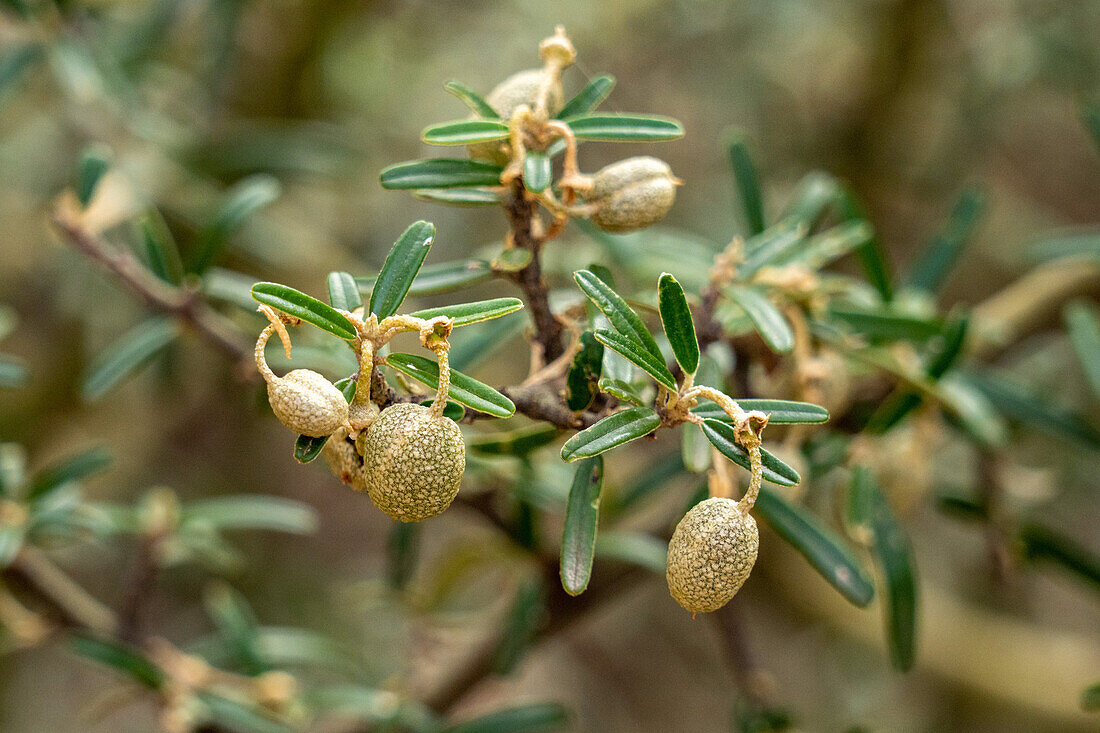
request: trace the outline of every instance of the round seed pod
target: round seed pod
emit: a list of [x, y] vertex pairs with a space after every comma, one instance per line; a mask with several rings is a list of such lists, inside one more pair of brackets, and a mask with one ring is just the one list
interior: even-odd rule
[[464, 441], [458, 426], [451, 418], [434, 416], [430, 407], [416, 404], [395, 404], [386, 408], [357, 441], [357, 447], [362, 455], [364, 478], [369, 496], [376, 505], [393, 519], [405, 522], [415, 522], [435, 516], [447, 508], [458, 493], [465, 465]]
[[322, 455], [330, 470], [342, 481], [358, 491], [367, 492], [367, 486], [363, 470], [363, 460], [357, 451], [356, 446], [348, 437], [347, 431], [341, 427], [331, 436], [322, 449]]
[[[539, 90], [543, 81], [543, 73], [541, 69], [531, 69], [515, 73], [496, 86], [484, 99], [493, 108], [504, 122], [508, 122], [517, 108], [522, 105], [528, 105], [533, 111]], [[499, 165], [506, 165], [509, 161], [501, 141], [491, 141], [468, 146], [470, 157], [495, 163]], [[564, 96], [562, 87], [559, 81], [551, 87], [547, 100], [548, 113], [552, 116], [560, 110], [564, 103]]]
[[671, 595], [679, 604], [692, 613], [716, 611], [732, 599], [748, 577], [757, 557], [759, 546], [759, 536], [757, 526], [752, 516], [739, 510], [736, 501], [727, 498], [715, 497], [699, 503], [690, 510], [677, 525], [669, 545], [666, 574]]
[[348, 404], [342, 393], [325, 377], [313, 370], [299, 369], [292, 371], [281, 377], [268, 382], [268, 395], [270, 404], [275, 415], [285, 426], [298, 433], [311, 437], [321, 437], [330, 435], [348, 419]]
[[586, 195], [586, 200], [598, 207], [590, 219], [602, 230], [610, 232], [627, 232], [647, 227], [664, 218], [674, 203], [678, 181], [672, 174], [670, 167], [662, 160], [648, 156], [636, 156], [604, 167], [594, 177], [591, 191]]

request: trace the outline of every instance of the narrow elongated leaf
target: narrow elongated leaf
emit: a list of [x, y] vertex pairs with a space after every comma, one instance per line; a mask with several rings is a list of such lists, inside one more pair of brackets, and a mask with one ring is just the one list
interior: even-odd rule
[[1024, 557], [1029, 560], [1046, 560], [1054, 562], [1095, 586], [1100, 587], [1100, 560], [1094, 552], [1067, 537], [1048, 528], [1034, 523], [1029, 523], [1020, 529], [1020, 539], [1024, 549]]
[[932, 239], [910, 270], [907, 280], [908, 287], [927, 292], [936, 292], [958, 260], [963, 250], [973, 233], [985, 207], [985, 198], [981, 191], [974, 189], [967, 189], [960, 196], [951, 213], [945, 229]]
[[1029, 389], [1003, 378], [987, 373], [971, 373], [962, 378], [964, 382], [975, 387], [986, 396], [996, 409], [1006, 417], [1028, 426], [1059, 436], [1071, 438], [1093, 449], [1100, 449], [1100, 432], [1080, 414], [1035, 395]]
[[284, 285], [270, 282], [261, 282], [254, 285], [251, 290], [253, 298], [258, 302], [300, 319], [340, 338], [351, 340], [356, 338], [356, 329], [349, 319], [327, 304], [306, 294]]
[[[498, 391], [452, 368], [450, 376], [449, 395], [450, 399], [472, 409], [500, 418], [509, 417], [516, 411], [514, 403]], [[412, 354], [397, 353], [386, 356], [384, 364], [402, 372], [430, 387], [437, 389], [439, 385], [438, 364], [434, 360]]]
[[202, 704], [210, 727], [220, 730], [230, 730], [236, 733], [292, 733], [293, 729], [285, 723], [273, 719], [270, 712], [258, 706], [254, 707], [237, 699], [233, 699], [201, 690], [195, 695]]
[[76, 191], [78, 199], [82, 207], [87, 207], [91, 201], [102, 177], [109, 169], [111, 154], [109, 149], [102, 145], [93, 145], [84, 151], [78, 165], [78, 174]]
[[539, 733], [560, 730], [568, 723], [568, 711], [558, 703], [537, 703], [497, 711], [447, 728], [442, 733]]
[[[508, 674], [516, 667], [528, 650], [543, 620], [546, 608], [546, 589], [540, 576], [529, 579], [521, 585], [505, 620], [500, 642], [495, 652], [492, 667], [498, 675]], [[521, 501], [520, 506], [528, 508], [528, 513], [520, 516], [531, 517], [529, 504]]]
[[[4, 94], [10, 86], [16, 84], [33, 63], [43, 56], [43, 46], [38, 43], [26, 43], [18, 45], [12, 43], [0, 59], [0, 95]], [[7, 4], [22, 15], [29, 15], [30, 11], [26, 9], [21, 0], [7, 0]]]
[[565, 516], [560, 561], [560, 575], [563, 588], [571, 595], [578, 595], [586, 589], [591, 575], [595, 549], [603, 473], [602, 458], [598, 456], [579, 462], [570, 490]]
[[153, 317], [136, 326], [107, 348], [92, 366], [82, 385], [82, 396], [86, 401], [98, 400], [123, 379], [143, 365], [175, 339], [178, 334], [178, 326], [173, 318], [167, 317]]
[[525, 154], [523, 179], [527, 190], [536, 193], [541, 193], [550, 185], [552, 176], [551, 161], [548, 153], [540, 151], [529, 151]]
[[[308, 463], [316, 459], [321, 453], [330, 436], [315, 437], [303, 435], [299, 435], [296, 441], [293, 454], [296, 461], [303, 464]], [[356, 382], [350, 377], [335, 382], [334, 386], [341, 390], [349, 404], [353, 400], [357, 386]]]
[[667, 543], [652, 536], [633, 532], [609, 530], [600, 533], [596, 540], [595, 555], [602, 560], [616, 560], [633, 564], [661, 575], [666, 573]]
[[[731, 424], [712, 419], [705, 419], [701, 427], [708, 440], [725, 456], [738, 465], [749, 471], [750, 461], [747, 451], [736, 440], [736, 432]], [[797, 471], [765, 449], [761, 448], [761, 455], [763, 467], [763, 479], [777, 485], [788, 486], [796, 485], [802, 480]]]
[[862, 608], [870, 604], [874, 596], [874, 586], [866, 572], [842, 540], [815, 516], [803, 507], [789, 502], [771, 487], [763, 486], [755, 506], [757, 513], [762, 516], [779, 536], [805, 557], [813, 568], [848, 600], [855, 605]]
[[583, 89], [565, 104], [555, 117], [563, 120], [587, 114], [591, 112], [609, 95], [613, 88], [616, 80], [610, 75], [600, 75], [590, 79]]
[[722, 290], [744, 310], [769, 348], [778, 353], [789, 353], [794, 347], [794, 335], [790, 325], [776, 306], [760, 291], [749, 287], [731, 286]]
[[557, 427], [553, 425], [545, 424], [501, 434], [493, 434], [481, 435], [468, 443], [470, 449], [478, 453], [488, 455], [525, 457], [535, 450], [555, 441], [558, 437], [559, 431]]
[[418, 523], [394, 522], [387, 539], [386, 551], [387, 567], [387, 579], [391, 587], [397, 589], [404, 588], [415, 570], [420, 541], [420, 531], [423, 525]]
[[991, 399], [977, 386], [953, 374], [949, 374], [937, 382], [934, 396], [947, 410], [947, 417], [965, 431], [978, 445], [993, 449], [1002, 449], [1007, 445], [1009, 439], [1007, 426]]
[[452, 80], [443, 85], [445, 90], [455, 96], [463, 102], [471, 112], [485, 119], [499, 119], [499, 114], [488, 103], [485, 99], [458, 81]]
[[77, 654], [122, 671], [142, 685], [150, 689], [159, 689], [165, 681], [164, 673], [138, 650], [117, 642], [84, 635], [79, 635], [72, 639], [72, 648]]
[[1100, 318], [1093, 307], [1082, 301], [1078, 301], [1068, 304], [1063, 312], [1069, 336], [1077, 354], [1081, 366], [1096, 398], [1100, 398]]
[[955, 364], [961, 355], [969, 325], [969, 318], [965, 315], [959, 315], [948, 321], [944, 326], [942, 343], [936, 345], [935, 349], [927, 358], [925, 369], [926, 373], [930, 379], [937, 380], [943, 377]]
[[579, 140], [593, 140], [615, 142], [631, 142], [662, 141], [678, 139], [684, 135], [684, 129], [678, 121], [667, 117], [639, 115], [602, 115], [590, 114], [564, 119]]
[[356, 281], [349, 273], [336, 271], [329, 273], [327, 283], [330, 302], [335, 309], [351, 312], [363, 305], [361, 297]]
[[7, 568], [22, 549], [26, 532], [26, 526], [19, 524], [6, 524], [0, 524], [0, 569]]
[[435, 233], [435, 225], [425, 221], [417, 221], [408, 227], [395, 243], [388, 254], [385, 262], [375, 281], [370, 298], [369, 311], [381, 320], [396, 313], [407, 294], [421, 266], [434, 239]]
[[[466, 287], [491, 277], [492, 270], [488, 262], [481, 260], [466, 260], [455, 262], [424, 266], [420, 270], [409, 289], [408, 295], [416, 296], [448, 292]], [[357, 278], [357, 283], [361, 292], [370, 292], [378, 277]]]
[[499, 193], [483, 188], [474, 188], [427, 188], [413, 189], [412, 194], [419, 199], [433, 202], [463, 207], [468, 207], [500, 204], [502, 199]]
[[829, 321], [841, 324], [845, 329], [865, 337], [872, 342], [877, 343], [887, 341], [906, 340], [920, 342], [939, 335], [944, 331], [944, 323], [940, 318], [919, 316], [897, 312], [888, 308], [874, 309], [838, 305], [830, 307], [828, 311]]
[[836, 178], [826, 173], [818, 171], [806, 175], [799, 183], [790, 203], [784, 211], [781, 218], [791, 224], [803, 224], [808, 232], [821, 222], [828, 208], [837, 202], [841, 195], [841, 187]]
[[423, 130], [421, 136], [424, 142], [435, 145], [467, 145], [506, 139], [509, 135], [509, 129], [508, 125], [497, 120], [483, 119], [479, 120], [462, 120], [443, 123], [430, 126]]
[[686, 424], [681, 432], [681, 457], [685, 468], [692, 473], [702, 473], [710, 469], [712, 452], [711, 446], [702, 431]]
[[763, 268], [790, 259], [804, 244], [809, 226], [789, 220], [783, 220], [747, 240], [744, 245], [745, 259], [738, 267], [738, 274], [741, 279], [748, 280]]
[[673, 275], [665, 273], [660, 276], [658, 284], [658, 305], [664, 331], [677, 361], [686, 374], [694, 374], [699, 367], [700, 351], [691, 312], [683, 289]]
[[874, 230], [866, 221], [849, 221], [810, 237], [805, 246], [791, 261], [801, 263], [812, 270], [817, 270], [850, 253], [865, 248], [874, 238]]
[[[1083, 710], [1087, 712], [1094, 712], [1100, 710], [1100, 682], [1097, 682], [1084, 689], [1081, 694], [1080, 699], [1080, 705]], [[1100, 146], [1100, 114], [1097, 114], [1093, 124], [1094, 130], [1093, 134]]]
[[1088, 232], [1076, 234], [1067, 234], [1049, 237], [1037, 243], [1030, 248], [1031, 257], [1040, 262], [1062, 258], [1073, 257], [1094, 260], [1100, 259], [1100, 233]]
[[457, 188], [500, 185], [500, 176], [503, 171], [502, 167], [489, 163], [466, 159], [423, 159], [395, 164], [384, 169], [380, 175], [380, 181], [383, 188], [392, 190]]
[[17, 388], [23, 386], [29, 379], [29, 373], [25, 366], [5, 355], [0, 355], [0, 388]]
[[620, 334], [636, 343], [640, 350], [649, 352], [654, 358], [663, 362], [663, 356], [653, 336], [637, 314], [610, 286], [589, 270], [581, 270], [574, 273], [574, 279], [584, 294], [604, 315]]
[[[825, 423], [829, 418], [829, 413], [827, 409], [812, 403], [777, 399], [740, 399], [736, 401], [744, 411], [760, 411], [769, 415], [769, 424]], [[701, 417], [716, 419], [723, 422], [731, 422], [729, 416], [719, 407], [710, 402], [705, 405], [696, 408], [691, 411]]]
[[487, 323], [477, 325], [473, 328], [463, 330], [458, 337], [451, 337], [450, 361], [452, 369], [468, 371], [490, 357], [497, 351], [507, 346], [522, 333], [529, 320], [523, 313], [515, 313]]
[[647, 352], [637, 348], [637, 344], [618, 333], [598, 328], [595, 332], [596, 341], [613, 350], [643, 370], [660, 383], [673, 392], [677, 389], [675, 379], [663, 361], [655, 358]]
[[308, 504], [276, 496], [244, 495], [240, 496], [224, 496], [190, 502], [181, 510], [181, 522], [201, 522], [217, 530], [235, 530], [240, 529], [273, 531], [294, 534], [312, 534], [317, 530], [318, 520], [315, 511]]
[[524, 269], [529, 265], [533, 258], [533, 254], [530, 250], [513, 247], [503, 249], [490, 263], [494, 272], [514, 273]]
[[[869, 281], [875, 287], [883, 301], [888, 303], [893, 299], [894, 291], [892, 270], [886, 250], [877, 236], [872, 236], [866, 244], [856, 251]], [[866, 212], [856, 196], [851, 190], [845, 190], [842, 195], [840, 202], [841, 213], [845, 220], [867, 220]]]
[[660, 426], [661, 420], [658, 414], [647, 407], [631, 407], [604, 418], [595, 424], [571, 437], [562, 448], [561, 457], [567, 462], [572, 462], [582, 458], [592, 457], [649, 434]]
[[580, 348], [575, 355], [566, 378], [566, 384], [568, 392], [567, 405], [573, 412], [585, 409], [595, 397], [599, 378], [601, 373], [604, 351], [603, 345], [596, 340], [593, 331], [584, 331], [580, 338]]
[[464, 326], [497, 318], [510, 314], [523, 308], [523, 302], [517, 298], [499, 298], [488, 300], [426, 309], [410, 314], [415, 317], [427, 320], [442, 316], [452, 318], [454, 327]]
[[849, 500], [851, 506], [857, 509], [854, 517], [862, 527], [870, 532], [875, 556], [882, 573], [885, 590], [885, 603], [887, 639], [893, 663], [900, 671], [908, 671], [913, 665], [915, 649], [917, 590], [913, 557], [905, 533], [893, 513], [886, 498], [866, 467], [858, 466], [853, 471]]
[[152, 272], [166, 282], [177, 284], [181, 283], [183, 270], [181, 256], [169, 229], [159, 214], [154, 211], [142, 217], [138, 224], [141, 247], [147, 264]]
[[191, 272], [202, 273], [214, 262], [228, 238], [253, 214], [277, 199], [281, 191], [281, 186], [275, 177], [264, 174], [257, 174], [243, 179], [233, 186], [224, 196], [209, 224], [200, 233], [195, 257], [189, 269]]
[[105, 448], [96, 446], [39, 471], [32, 478], [26, 492], [26, 499], [33, 501], [46, 497], [54, 490], [70, 483], [81, 481], [88, 477], [105, 469], [110, 463], [112, 459], [110, 452]]
[[749, 236], [756, 235], [764, 231], [766, 225], [763, 204], [763, 198], [756, 168], [749, 153], [747, 145], [743, 137], [737, 137], [730, 142], [728, 152], [737, 190]]

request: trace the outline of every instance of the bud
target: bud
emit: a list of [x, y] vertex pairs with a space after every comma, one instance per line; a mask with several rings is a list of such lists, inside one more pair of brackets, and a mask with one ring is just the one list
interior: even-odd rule
[[345, 429], [341, 428], [332, 434], [322, 449], [322, 455], [330, 469], [341, 481], [358, 491], [367, 492], [367, 487], [363, 471], [363, 461], [353, 442], [351, 442]]
[[674, 177], [668, 164], [654, 157], [640, 156], [630, 158], [604, 167], [593, 178], [591, 191], [586, 195], [586, 199], [597, 207], [591, 218], [593, 222], [605, 232], [626, 232], [648, 227], [661, 219], [668, 213], [675, 199], [676, 187], [680, 182]]
[[416, 522], [439, 514], [451, 504], [459, 490], [465, 465], [465, 450], [461, 431], [454, 421], [446, 417], [436, 417], [429, 406], [405, 403], [388, 406], [359, 438], [356, 445], [363, 457], [363, 473], [368, 493], [373, 502], [391, 518], [405, 522]]
[[693, 613], [715, 611], [731, 600], [749, 576], [758, 554], [759, 536], [755, 520], [747, 513], [742, 513], [733, 499], [715, 497], [696, 504], [679, 522], [670, 541], [667, 559], [666, 576], [671, 595], [682, 606]]
[[298, 433], [311, 437], [321, 437], [330, 435], [348, 420], [348, 403], [342, 393], [321, 374], [308, 369], [298, 369], [290, 372], [283, 377], [268, 382], [269, 401], [275, 415], [285, 426]]

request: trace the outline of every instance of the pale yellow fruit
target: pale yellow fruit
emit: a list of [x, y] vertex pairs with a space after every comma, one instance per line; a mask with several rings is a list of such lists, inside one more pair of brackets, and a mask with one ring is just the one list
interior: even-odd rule
[[364, 477], [369, 496], [378, 507], [393, 519], [405, 522], [415, 522], [438, 515], [451, 504], [459, 490], [465, 465], [464, 441], [458, 425], [450, 418], [434, 416], [430, 407], [416, 404], [395, 404], [384, 409], [368, 430], [361, 434], [357, 446], [363, 456]]
[[670, 541], [667, 559], [666, 576], [671, 595], [679, 604], [692, 613], [711, 612], [720, 608], [732, 599], [748, 577], [757, 557], [759, 546], [759, 535], [756, 523], [750, 514], [740, 512], [734, 499], [715, 497], [696, 504], [679, 522]]
[[322, 456], [332, 472], [342, 481], [358, 491], [367, 492], [367, 486], [363, 470], [363, 461], [357, 450], [355, 445], [348, 437], [347, 431], [341, 428], [331, 435], [322, 450]]
[[311, 437], [321, 437], [330, 435], [347, 421], [348, 413], [348, 403], [342, 393], [332, 383], [319, 373], [305, 369], [298, 369], [268, 383], [269, 402], [275, 415], [285, 426], [298, 433]]
[[663, 218], [671, 208], [675, 200], [677, 181], [667, 163], [651, 156], [637, 156], [615, 163], [601, 169], [594, 177], [591, 191], [586, 196], [586, 200], [598, 207], [590, 219], [603, 230], [610, 232], [627, 232], [647, 227]]
[[[485, 99], [504, 122], [508, 122], [517, 108], [523, 104], [534, 110], [539, 90], [543, 81], [543, 72], [539, 69], [531, 69], [515, 73], [496, 86]], [[507, 164], [509, 160], [501, 141], [492, 141], [468, 146], [469, 153], [471, 158], [489, 161], [502, 166]], [[548, 113], [552, 116], [562, 108], [565, 99], [560, 81], [551, 86], [547, 99]]]

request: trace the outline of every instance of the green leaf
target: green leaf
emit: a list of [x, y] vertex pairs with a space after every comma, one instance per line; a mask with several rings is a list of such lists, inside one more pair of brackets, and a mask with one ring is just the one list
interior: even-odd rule
[[[725, 456], [738, 465], [749, 471], [750, 461], [747, 451], [736, 441], [736, 432], [731, 424], [712, 419], [705, 419], [701, 427], [708, 440]], [[788, 486], [796, 485], [802, 481], [797, 471], [765, 449], [761, 448], [761, 455], [763, 467], [763, 479], [777, 485]]]
[[166, 679], [162, 671], [138, 650], [118, 642], [84, 635], [78, 635], [72, 639], [72, 648], [78, 654], [108, 666], [121, 670], [140, 684], [150, 689], [159, 689]]
[[191, 272], [202, 273], [212, 264], [230, 235], [234, 232], [254, 213], [276, 200], [280, 194], [281, 187], [277, 179], [267, 174], [257, 174], [243, 179], [233, 186], [224, 196], [212, 220], [200, 233], [195, 256], [190, 268]]
[[849, 221], [810, 237], [806, 244], [790, 262], [798, 262], [813, 270], [818, 270], [853, 251], [861, 250], [874, 240], [875, 235], [872, 227], [866, 221]]
[[1024, 558], [1030, 561], [1041, 559], [1055, 562], [1095, 586], [1100, 587], [1100, 559], [1086, 547], [1050, 529], [1030, 522], [1020, 529], [1020, 540], [1023, 546]]
[[423, 130], [421, 136], [424, 142], [435, 145], [467, 145], [507, 139], [509, 135], [509, 126], [497, 120], [479, 119], [481, 120], [462, 120], [443, 123], [430, 126]]
[[685, 468], [691, 473], [703, 473], [711, 467], [711, 447], [709, 442], [700, 430], [686, 424], [681, 433], [681, 457]]
[[[872, 236], [868, 242], [857, 250], [860, 261], [869, 281], [876, 289], [884, 302], [889, 302], [893, 299], [894, 293], [892, 270], [886, 250], [877, 236]], [[852, 191], [846, 189], [842, 194], [840, 205], [842, 216], [846, 221], [864, 220], [868, 218], [860, 202]]]
[[605, 100], [612, 90], [616, 82], [615, 78], [610, 75], [600, 75], [590, 79], [583, 89], [565, 104], [555, 117], [563, 120], [587, 114], [593, 111], [599, 104]]
[[110, 166], [111, 152], [104, 144], [93, 144], [82, 153], [78, 166], [76, 194], [81, 206], [86, 208], [90, 204], [100, 180]]
[[577, 433], [564, 444], [561, 453], [562, 459], [568, 462], [597, 455], [649, 434], [660, 426], [661, 418], [657, 413], [647, 407], [631, 407], [608, 416], [585, 430]]
[[643, 370], [661, 384], [673, 392], [677, 389], [675, 379], [664, 362], [653, 357], [647, 352], [637, 349], [635, 343], [618, 333], [603, 329], [597, 329], [594, 334], [597, 341], [619, 354]]
[[81, 481], [88, 477], [105, 469], [110, 463], [112, 459], [110, 452], [104, 447], [94, 447], [39, 471], [32, 478], [26, 493], [26, 498], [31, 501], [46, 497], [56, 489], [68, 484]]
[[[448, 399], [443, 411], [443, 416], [458, 422], [465, 416], [466, 412], [465, 408], [461, 405]], [[421, 405], [430, 406], [435, 401], [432, 399], [425, 399], [420, 402]]]
[[442, 733], [540, 733], [544, 731], [561, 730], [568, 722], [568, 711], [562, 706], [556, 703], [537, 703], [497, 711], [447, 728]]
[[[319, 456], [330, 436], [313, 437], [304, 435], [299, 435], [296, 441], [293, 454], [296, 461], [303, 464], [311, 462]], [[333, 384], [342, 392], [349, 403], [353, 400], [357, 386], [355, 381], [350, 377], [338, 381]]]
[[931, 293], [937, 291], [956, 263], [963, 249], [972, 235], [985, 208], [985, 198], [980, 190], [972, 188], [963, 191], [954, 207], [944, 230], [935, 236], [911, 267], [906, 284], [913, 289]]
[[691, 312], [683, 289], [673, 275], [665, 273], [660, 276], [658, 284], [658, 305], [664, 331], [677, 361], [686, 374], [693, 374], [699, 369], [700, 351]]
[[[1082, 709], [1088, 712], [1092, 712], [1100, 710], [1100, 682], [1091, 685], [1081, 692], [1080, 703]], [[1100, 115], [1097, 115], [1094, 136], [1100, 145]]]
[[[509, 417], [516, 411], [513, 402], [496, 390], [452, 368], [450, 377], [449, 398], [471, 409], [499, 418]], [[396, 353], [386, 356], [384, 363], [434, 389], [438, 389], [439, 383], [438, 363], [434, 360], [416, 355], [401, 353]]]
[[[10, 51], [4, 54], [0, 61], [0, 101], [2, 101], [2, 96], [10, 86], [18, 82], [24, 73], [30, 68], [33, 63], [43, 56], [43, 46], [38, 43], [25, 43], [14, 48], [14, 43], [10, 42], [13, 46]], [[8, 4], [13, 6], [22, 5], [22, 0], [8, 0]], [[25, 11], [20, 14], [25, 14], [30, 11]]]
[[134, 327], [105, 349], [90, 369], [82, 386], [82, 397], [89, 402], [102, 397], [125, 377], [146, 363], [178, 336], [178, 325], [172, 317], [151, 317]]
[[754, 288], [742, 286], [728, 286], [722, 291], [744, 310], [769, 348], [778, 353], [787, 353], [794, 349], [794, 335], [790, 325], [776, 306], [760, 291]]
[[[829, 413], [826, 408], [807, 402], [773, 399], [740, 399], [736, 401], [744, 411], [760, 411], [769, 415], [769, 424], [823, 423], [828, 421]], [[701, 417], [716, 419], [723, 422], [732, 422], [729, 417], [718, 405], [710, 404], [696, 408], [691, 411]]]
[[530, 250], [513, 247], [504, 249], [491, 261], [490, 266], [494, 272], [513, 273], [518, 272], [528, 266], [533, 259], [533, 254]]
[[572, 130], [577, 139], [616, 142], [644, 142], [664, 141], [678, 139], [684, 135], [684, 129], [678, 121], [664, 117], [640, 115], [597, 115], [593, 114], [573, 117], [564, 120]]
[[353, 340], [357, 336], [355, 328], [349, 319], [327, 304], [319, 300], [287, 286], [270, 282], [259, 282], [251, 288], [252, 296], [256, 301], [309, 323], [342, 339]]
[[499, 186], [503, 167], [489, 163], [466, 159], [445, 159], [425, 159], [399, 163], [385, 168], [380, 175], [380, 181], [383, 188], [394, 190], [460, 188], [483, 186]]
[[347, 272], [334, 271], [329, 273], [327, 283], [330, 303], [335, 309], [350, 312], [363, 305], [358, 286], [354, 278]]
[[992, 401], [979, 387], [952, 373], [936, 383], [935, 397], [948, 411], [948, 417], [953, 419], [975, 442], [984, 447], [996, 449], [1004, 448], [1008, 442], [1008, 431], [1001, 416]]
[[783, 220], [747, 240], [744, 245], [745, 259], [737, 268], [739, 279], [748, 280], [763, 268], [788, 259], [804, 245], [808, 229], [807, 226], [788, 220]]
[[187, 503], [181, 511], [181, 522], [201, 522], [216, 530], [263, 530], [305, 535], [315, 533], [318, 527], [318, 517], [310, 505], [297, 501], [280, 497], [259, 495], [241, 495], [216, 497]]
[[455, 96], [465, 104], [470, 111], [479, 116], [486, 119], [499, 119], [499, 115], [488, 103], [485, 99], [458, 81], [452, 80], [443, 85], [445, 90]]
[[820, 171], [808, 174], [799, 182], [791, 201], [782, 214], [781, 219], [787, 220], [788, 224], [803, 224], [808, 232], [820, 223], [829, 207], [838, 201], [841, 195], [841, 188], [836, 178]]
[[0, 388], [17, 388], [23, 386], [29, 379], [29, 373], [25, 367], [20, 363], [12, 360], [5, 355], [0, 355]]
[[1039, 261], [1044, 261], [1072, 257], [1085, 258], [1093, 260], [1100, 259], [1100, 233], [1090, 233], [1071, 234], [1049, 237], [1030, 247], [1032, 257]]
[[858, 466], [853, 471], [849, 500], [854, 506], [859, 507], [859, 523], [871, 532], [875, 557], [882, 573], [885, 589], [887, 638], [893, 664], [901, 671], [907, 671], [912, 667], [915, 651], [917, 588], [913, 556], [903, 529], [894, 515], [885, 496], [866, 467]]
[[268, 717], [270, 713], [261, 708], [252, 706], [237, 700], [200, 690], [196, 696], [205, 708], [207, 720], [211, 727], [217, 730], [227, 730], [236, 733], [292, 733], [293, 729], [288, 725]]
[[541, 193], [550, 185], [552, 176], [551, 161], [548, 153], [540, 151], [528, 151], [525, 156], [523, 180], [527, 190], [536, 193]]
[[[527, 580], [520, 585], [512, 605], [504, 622], [504, 629], [492, 663], [492, 668], [499, 676], [511, 672], [521, 660], [533, 641], [543, 620], [546, 608], [546, 590], [540, 577], [534, 577]], [[530, 506], [525, 503], [519, 506]]]
[[253, 613], [243, 596], [224, 583], [218, 582], [209, 587], [204, 595], [204, 604], [207, 612], [213, 621], [224, 645], [229, 649], [231, 658], [236, 667], [248, 675], [253, 676], [267, 671], [268, 665], [260, 658], [255, 646], [257, 636], [256, 621]]
[[486, 455], [526, 457], [532, 452], [557, 440], [560, 431], [556, 426], [549, 424], [542, 424], [505, 433], [483, 434], [472, 440], [468, 444], [469, 448], [475, 452]]
[[952, 317], [944, 326], [941, 342], [933, 345], [934, 349], [927, 359], [925, 370], [929, 378], [933, 380], [939, 380], [953, 367], [961, 355], [969, 327], [969, 317], [963, 314]]
[[663, 356], [653, 336], [637, 314], [610, 286], [589, 270], [580, 270], [574, 273], [574, 279], [584, 294], [608, 319], [613, 327], [623, 336], [636, 343], [640, 350], [646, 351], [663, 364]]
[[942, 334], [944, 330], [944, 322], [940, 319], [913, 315], [888, 308], [860, 308], [849, 306], [830, 306], [827, 312], [830, 321], [841, 325], [844, 329], [865, 337], [873, 343], [898, 340], [923, 341]]
[[1077, 301], [1069, 304], [1062, 310], [1068, 334], [1077, 354], [1081, 366], [1096, 397], [1100, 399], [1100, 319], [1095, 308], [1083, 301]]
[[[491, 277], [493, 273], [488, 262], [481, 260], [466, 260], [425, 266], [420, 269], [407, 294], [416, 296], [443, 293], [463, 288]], [[357, 278], [357, 283], [362, 293], [373, 288], [378, 277]]]
[[523, 308], [523, 302], [517, 298], [498, 298], [489, 300], [432, 308], [414, 312], [412, 316], [427, 320], [438, 317], [444, 316], [454, 319], [453, 327], [469, 325], [501, 317], [517, 311]]
[[157, 212], [153, 211], [143, 216], [138, 224], [142, 249], [147, 263], [151, 271], [164, 281], [178, 285], [182, 280], [183, 267], [179, 251], [169, 229]]
[[7, 568], [19, 553], [23, 546], [26, 533], [25, 525], [9, 524], [0, 524], [0, 569]]
[[571, 595], [578, 595], [586, 589], [590, 580], [595, 549], [603, 474], [603, 459], [598, 456], [579, 462], [570, 490], [566, 508], [560, 560], [560, 575], [563, 589]]
[[766, 225], [763, 204], [763, 198], [756, 168], [750, 155], [744, 138], [739, 136], [731, 141], [728, 147], [728, 152], [740, 201], [743, 208], [743, 213], [750, 237], [764, 231]]
[[600, 533], [595, 543], [595, 555], [602, 560], [615, 560], [633, 564], [663, 576], [666, 571], [667, 543], [649, 535], [633, 532], [609, 530]]
[[502, 203], [502, 198], [500, 194], [486, 188], [418, 188], [412, 190], [413, 195], [420, 199], [437, 203], [466, 207], [489, 205], [496, 205]]
[[404, 588], [415, 570], [419, 547], [420, 531], [423, 525], [419, 523], [394, 522], [388, 535], [386, 547], [387, 571], [387, 580], [391, 588], [400, 589]]
[[399, 238], [391, 249], [372, 289], [369, 311], [381, 320], [396, 313], [407, 294], [425, 258], [435, 236], [435, 226], [429, 222], [417, 221], [408, 227]]
[[574, 356], [573, 361], [566, 378], [567, 395], [567, 406], [574, 411], [585, 410], [596, 396], [597, 385], [601, 372], [605, 347], [596, 340], [593, 331], [584, 331], [580, 338], [580, 348]]
[[771, 487], [762, 486], [755, 508], [779, 536], [807, 559], [812, 567], [850, 602], [861, 608], [868, 606], [874, 597], [874, 587], [871, 580], [849, 549], [838, 536], [822, 524], [819, 519], [803, 507], [787, 501]]
[[1057, 436], [1070, 438], [1093, 449], [1100, 449], [1100, 432], [1080, 414], [1033, 394], [1025, 387], [989, 373], [969, 373], [962, 379], [982, 392], [1000, 413], [1029, 427], [1039, 429]]

